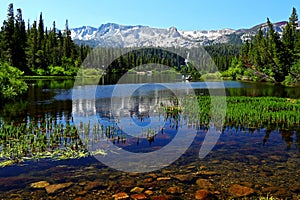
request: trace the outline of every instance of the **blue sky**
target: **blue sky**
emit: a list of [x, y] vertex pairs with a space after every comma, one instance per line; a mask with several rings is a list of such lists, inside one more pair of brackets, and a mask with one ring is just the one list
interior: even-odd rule
[[14, 9], [21, 8], [26, 22], [29, 18], [31, 22], [38, 19], [41, 11], [45, 20], [44, 22], [47, 27], [52, 27], [52, 22], [56, 21], [57, 28], [63, 29], [67, 18], [69, 22], [69, 27], [79, 27], [85, 25], [97, 27], [104, 23], [111, 22], [126, 25], [146, 25], [154, 27], [165, 28], [174, 26], [181, 30], [210, 30], [228, 28], [238, 29], [239, 28], [249, 28], [260, 23], [265, 22], [268, 16], [272, 22], [288, 20], [294, 6], [300, 14], [300, 0], [253, 0], [249, 1], [233, 0], [132, 0], [58, 0], [0, 0], [0, 25], [6, 18], [7, 14], [7, 10], [9, 3], [14, 3]]

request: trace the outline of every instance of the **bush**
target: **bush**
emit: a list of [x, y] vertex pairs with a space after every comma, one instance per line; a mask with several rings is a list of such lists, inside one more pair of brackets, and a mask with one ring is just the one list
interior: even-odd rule
[[19, 79], [23, 73], [23, 72], [16, 68], [11, 66], [7, 63], [1, 63], [0, 61], [0, 99], [12, 99], [19, 95], [20, 95], [26, 92], [28, 88], [27, 83], [26, 85], [25, 81]]

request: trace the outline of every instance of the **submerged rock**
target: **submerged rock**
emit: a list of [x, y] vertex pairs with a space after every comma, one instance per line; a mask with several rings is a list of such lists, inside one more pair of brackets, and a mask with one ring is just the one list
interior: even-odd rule
[[229, 194], [233, 196], [234, 197], [244, 197], [252, 195], [255, 193], [254, 189], [244, 186], [238, 185], [239, 184], [235, 184], [231, 186], [228, 190]]
[[54, 184], [46, 186], [45, 188], [47, 193], [50, 194], [56, 193], [57, 192], [60, 190], [70, 187], [70, 186], [74, 184], [72, 182], [68, 182], [66, 183]]
[[197, 180], [196, 183], [199, 187], [201, 189], [203, 189], [214, 190], [214, 186], [210, 181], [206, 179], [201, 179], [201, 178]]
[[215, 199], [215, 196], [208, 190], [203, 189], [201, 190], [197, 190], [195, 194], [195, 199], [198, 200], [208, 200]]
[[146, 198], [148, 197], [144, 194], [132, 194], [130, 197], [134, 200], [148, 199]]
[[189, 174], [177, 174], [179, 175], [175, 175], [174, 178], [177, 179], [182, 182], [191, 182], [193, 179], [195, 177]]
[[92, 182], [88, 182], [84, 188], [84, 190], [88, 191], [89, 190], [97, 189], [101, 188], [105, 188], [107, 185], [102, 182], [96, 181]]
[[171, 186], [173, 187], [169, 187], [167, 190], [168, 193], [173, 194], [180, 194], [184, 192], [182, 188], [178, 186]]
[[132, 193], [142, 193], [144, 190], [144, 188], [139, 187], [135, 187], [129, 191]]
[[44, 188], [49, 185], [50, 185], [50, 183], [46, 181], [39, 181], [37, 182], [32, 183], [31, 182], [30, 187], [33, 188], [37, 189]]
[[118, 193], [111, 196], [116, 200], [127, 199], [129, 198], [129, 195], [128, 194], [124, 192], [122, 192]]

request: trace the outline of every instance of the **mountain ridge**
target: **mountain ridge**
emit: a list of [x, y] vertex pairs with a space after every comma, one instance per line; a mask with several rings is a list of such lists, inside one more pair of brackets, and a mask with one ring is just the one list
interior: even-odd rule
[[[70, 29], [72, 39], [79, 44], [84, 43], [92, 46], [115, 47], [146, 47], [150, 46], [161, 47], [173, 47], [175, 46], [189, 48], [206, 45], [218, 44], [222, 44], [226, 43], [231, 44], [241, 44], [247, 40], [251, 39], [252, 36], [256, 34], [260, 27], [265, 31], [268, 29], [265, 23], [259, 24], [247, 29], [243, 28], [235, 30], [234, 29], [226, 28], [218, 30], [179, 30], [173, 26], [169, 28], [158, 28], [141, 25], [122, 25], [114, 23], [105, 23], [107, 24], [102, 24], [97, 28], [90, 26], [84, 26]], [[284, 21], [273, 23], [275, 31], [282, 35], [283, 29], [288, 22]]]

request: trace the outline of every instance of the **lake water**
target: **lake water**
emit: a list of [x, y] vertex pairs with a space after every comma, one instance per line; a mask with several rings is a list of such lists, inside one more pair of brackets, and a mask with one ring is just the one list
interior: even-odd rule
[[[189, 132], [190, 124], [182, 118], [176, 121], [173, 117], [165, 116], [160, 111], [159, 105], [174, 106], [174, 98], [169, 97], [183, 98], [191, 94], [202, 95], [209, 95], [207, 84], [214, 90], [220, 88], [220, 82], [210, 83], [198, 82], [184, 83], [179, 81], [175, 83], [165, 83], [161, 80], [154, 83], [138, 84], [129, 83], [118, 87], [119, 93], [113, 93], [115, 85], [109, 84], [96, 86], [90, 85], [73, 87], [74, 82], [70, 80], [58, 81], [41, 80], [37, 81], [29, 81], [29, 94], [16, 103], [7, 103], [1, 107], [0, 112], [1, 119], [8, 122], [42, 122], [51, 117], [58, 124], [75, 123], [81, 120], [85, 122], [96, 120], [104, 128], [113, 127], [115, 131], [112, 142], [116, 147], [129, 153], [125, 157], [115, 156], [100, 162], [94, 157], [57, 161], [46, 159], [25, 162], [0, 169], [0, 198], [46, 199], [46, 197], [68, 199], [114, 199], [113, 195], [127, 195], [134, 199], [138, 196], [150, 199], [195, 199], [195, 195], [200, 195], [199, 190], [209, 190], [212, 196], [218, 199], [227, 199], [242, 192], [257, 196], [265, 196], [269, 194], [284, 199], [300, 199], [300, 159], [299, 130], [269, 130], [264, 127], [253, 128], [239, 126], [233, 127], [226, 124], [223, 133], [207, 156], [199, 159], [199, 151], [206, 135], [208, 128], [204, 126], [192, 127], [196, 132], [186, 150], [184, 146], [176, 148], [180, 154], [172, 159], [173, 152], [163, 153], [156, 157], [130, 157], [131, 154], [144, 154], [162, 150], [174, 140], [179, 129]], [[227, 96], [269, 96], [286, 97], [296, 99], [300, 99], [300, 88], [290, 88], [263, 83], [251, 83], [232, 81], [223, 82]], [[32, 188], [30, 184], [39, 181], [46, 181], [59, 189], [52, 191], [42, 188], [38, 189]], [[144, 169], [151, 169], [150, 172], [138, 173], [131, 172], [130, 163], [136, 163], [141, 166], [145, 165]], [[171, 162], [161, 167], [148, 164], [153, 160], [162, 162]], [[104, 134], [103, 138], [95, 138], [99, 141], [113, 138]], [[126, 172], [117, 171], [118, 167]], [[136, 159], [127, 163], [128, 159]], [[119, 166], [115, 168], [110, 166]]]

